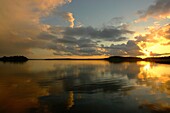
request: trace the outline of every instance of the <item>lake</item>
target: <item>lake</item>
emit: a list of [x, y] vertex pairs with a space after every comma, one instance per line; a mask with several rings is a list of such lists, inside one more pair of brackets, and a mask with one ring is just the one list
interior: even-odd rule
[[73, 60], [62, 61], [52, 60], [54, 61], [38, 60], [31, 60], [25, 63], [6, 63], [0, 62], [0, 113], [170, 113], [170, 65], [164, 64], [160, 64], [147, 62], [127, 63], [129, 62], [121, 63], [110, 63], [106, 61], [99, 60], [85, 61], [81, 60], [71, 61]]

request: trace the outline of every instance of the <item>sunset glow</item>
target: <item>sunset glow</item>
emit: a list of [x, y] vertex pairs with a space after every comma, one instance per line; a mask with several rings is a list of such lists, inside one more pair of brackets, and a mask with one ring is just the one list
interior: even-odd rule
[[[39, 58], [80, 57], [78, 58], [86, 57], [91, 58], [95, 57], [116, 56], [137, 56], [141, 57], [160, 56], [168, 56], [170, 52], [170, 14], [170, 7], [165, 4], [170, 4], [169, 0], [146, 0], [138, 1], [130, 0], [126, 1], [122, 0], [118, 1], [108, 1], [110, 0], [96, 2], [89, 0], [84, 1], [74, 0], [44, 0], [40, 1], [34, 0], [25, 0], [21, 1], [15, 0], [1, 0], [0, 3], [0, 25], [0, 56], [19, 55], [23, 55], [32, 58]], [[126, 4], [126, 7], [122, 7], [123, 4]], [[119, 3], [120, 7], [116, 7]]]
[[140, 73], [138, 74], [138, 78], [142, 80], [154, 80], [156, 82], [165, 83], [169, 81], [170, 79], [168, 75], [169, 75], [169, 71], [168, 68], [169, 66], [165, 68], [165, 65], [153, 66], [151, 65], [155, 65], [149, 62], [139, 62], [139, 66], [140, 65], [144, 66], [140, 69]]
[[137, 38], [140, 38], [140, 41], [137, 42], [137, 45], [141, 48], [141, 52], [145, 54], [143, 55], [147, 57], [152, 56], [164, 56], [169, 55], [169, 51], [170, 47], [169, 45], [169, 41], [168, 36], [169, 38], [169, 33], [170, 25], [166, 25], [162, 27], [157, 27], [155, 29], [152, 25], [152, 28], [149, 28], [149, 33], [143, 34]]
[[170, 0], [0, 0], [0, 113], [170, 113]]

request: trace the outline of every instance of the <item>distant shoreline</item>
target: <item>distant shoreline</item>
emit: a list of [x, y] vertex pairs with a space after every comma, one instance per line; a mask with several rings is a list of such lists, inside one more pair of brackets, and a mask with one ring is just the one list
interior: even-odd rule
[[50, 60], [48, 61], [57, 60], [75, 60], [73, 61], [80, 60], [89, 61], [90, 59], [90, 61], [94, 60], [98, 60], [109, 61], [111, 63], [115, 63], [128, 62], [132, 62], [145, 61], [159, 63], [166, 64], [170, 64], [170, 56], [166, 57], [150, 57], [142, 59], [143, 58], [135, 57], [127, 57], [117, 56], [113, 56], [106, 58], [92, 58], [94, 59], [86, 58], [60, 58], [44, 59], [28, 59], [27, 57], [23, 56], [8, 56], [10, 57], [3, 56], [5, 57], [1, 57], [0, 60], [0, 61], [5, 62], [25, 62], [29, 60], [48, 60], [46, 61]]
[[27, 57], [23, 56], [4, 56], [0, 58], [0, 61], [5, 62], [16, 62], [20, 63], [25, 62], [29, 60]]
[[62, 58], [48, 59], [40, 59], [43, 60], [103, 60], [115, 63], [124, 62], [130, 62], [145, 61], [159, 63], [165, 63], [170, 64], [170, 56], [166, 57], [150, 57], [146, 58], [132, 57], [128, 57], [116, 56], [112, 56], [107, 58], [103, 58], [97, 59], [98, 58], [94, 59], [87, 59], [77, 58], [79, 59], [71, 58]]

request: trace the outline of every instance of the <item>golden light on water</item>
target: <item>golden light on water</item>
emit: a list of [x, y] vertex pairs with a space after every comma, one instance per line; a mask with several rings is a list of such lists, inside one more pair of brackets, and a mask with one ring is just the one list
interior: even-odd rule
[[149, 61], [144, 67], [144, 70], [147, 71], [151, 68], [150, 65]]
[[69, 92], [68, 102], [67, 105], [68, 103], [67, 108], [70, 109], [74, 104], [74, 92], [72, 91]]
[[140, 68], [140, 73], [138, 75], [138, 79], [147, 81], [148, 80], [152, 80], [153, 84], [155, 82], [162, 83], [166, 83], [166, 82], [170, 81], [169, 74], [169, 68], [168, 70], [169, 67], [164, 66], [166, 65], [158, 65], [154, 63], [146, 62], [139, 62], [139, 65], [143, 66]]
[[[88, 98], [90, 94], [90, 99], [94, 99], [91, 97], [95, 96], [96, 92], [91, 94], [91, 89], [92, 87], [92, 91], [98, 91], [104, 93], [104, 96], [111, 93], [115, 94], [115, 87], [120, 86], [119, 88], [121, 88], [125, 81], [127, 85], [134, 86], [134, 88], [127, 89], [122, 91], [129, 94], [129, 96], [138, 98], [139, 103], [143, 102], [143, 100], [148, 100], [148, 103], [142, 103], [142, 106], [147, 106], [150, 100], [151, 95], [157, 102], [157, 95], [160, 96], [160, 92], [165, 95], [170, 96], [170, 76], [169, 72], [170, 68], [170, 65], [160, 64], [148, 62], [126, 63], [110, 63], [106, 61], [96, 61], [98, 60], [90, 61], [39, 61], [30, 61], [24, 64], [1, 64], [2, 72], [1, 70], [2, 75], [0, 81], [0, 86], [1, 90], [0, 95], [0, 104], [7, 112], [5, 113], [23, 113], [31, 108], [42, 109], [41, 107], [42, 105], [44, 110], [49, 111], [52, 109], [51, 107], [54, 103], [55, 109], [59, 108], [71, 111], [76, 109], [82, 101], [91, 102], [93, 105], [93, 101], [86, 99], [86, 94], [83, 92], [88, 91]], [[163, 105], [158, 105], [159, 108], [165, 109]], [[17, 72], [24, 73], [22, 77], [19, 73]], [[167, 98], [162, 96], [162, 101]], [[110, 83], [115, 83], [113, 84], [110, 87]], [[123, 82], [116, 82], [120, 80]], [[110, 96], [108, 97], [109, 101], [110, 101]], [[10, 67], [14, 67], [9, 70]], [[141, 95], [143, 93], [144, 97]], [[62, 97], [60, 100], [60, 96]]]

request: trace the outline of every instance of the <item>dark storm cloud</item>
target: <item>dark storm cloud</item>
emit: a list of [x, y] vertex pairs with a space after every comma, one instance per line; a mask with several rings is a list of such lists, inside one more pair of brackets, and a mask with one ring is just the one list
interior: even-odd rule
[[62, 33], [65, 35], [73, 36], [82, 37], [82, 36], [91, 38], [96, 39], [101, 39], [107, 41], [123, 41], [127, 39], [128, 38], [124, 37], [122, 36], [128, 34], [132, 34], [135, 32], [125, 29], [121, 29], [116, 27], [112, 27], [111, 29], [111, 27], [102, 29], [101, 30], [91, 27], [78, 27], [76, 28], [66, 28], [64, 32]]
[[[48, 43], [46, 48], [56, 51], [54, 53], [54, 55], [85, 55], [99, 55], [99, 52], [97, 50], [98, 45], [98, 41], [93, 40], [89, 38], [83, 37], [83, 36], [78, 38], [75, 36], [61, 34], [60, 29], [62, 32], [64, 28], [58, 28], [58, 26], [56, 31], [54, 26], [54, 28], [50, 28], [50, 29], [47, 34], [47, 32], [40, 35], [39, 36], [40, 39], [45, 39], [43, 40], [47, 41], [51, 43]], [[102, 55], [101, 53], [100, 55]]]
[[78, 39], [74, 37], [68, 36], [64, 36], [63, 38], [59, 38], [54, 40], [53, 43], [54, 41], [56, 45], [50, 46], [49, 47], [49, 48], [54, 50], [56, 51], [55, 55], [56, 54], [60, 51], [64, 51], [65, 52], [64, 55], [94, 55], [99, 54], [96, 49], [97, 47], [97, 42], [94, 41], [90, 39], [84, 38], [80, 38]]
[[61, 43], [65, 45], [65, 46], [72, 45], [82, 48], [80, 47], [96, 47], [97, 46], [97, 42], [92, 40], [92, 39], [81, 37], [82, 38], [77, 38], [69, 36], [65, 36], [62, 38], [56, 38], [53, 42], [57, 43]]
[[[124, 44], [112, 45], [108, 47], [102, 46], [104, 47], [97, 47], [94, 45], [95, 46], [91, 46], [94, 44], [88, 44], [84, 45], [87, 47], [78, 47], [71, 45], [64, 46], [56, 44], [55, 46], [51, 46], [50, 49], [56, 50], [55, 55], [81, 55], [79, 56], [83, 55], [87, 56], [100, 55], [107, 55], [112, 56], [112, 55], [129, 56], [135, 56], [142, 55], [144, 54], [140, 52], [140, 49], [136, 44], [132, 45], [128, 43], [126, 44]], [[106, 51], [100, 51], [100, 49], [104, 49]]]
[[65, 36], [62, 38], [55, 39], [55, 42], [59, 43], [63, 43], [67, 45], [69, 45], [72, 44], [70, 45], [75, 44], [79, 44], [77, 42], [79, 41], [75, 38], [70, 36]]
[[79, 47], [83, 48], [84, 47], [97, 47], [97, 42], [90, 39], [88, 39], [84, 38], [86, 39], [79, 39], [78, 42]]
[[[119, 26], [117, 27], [111, 27], [103, 28], [102, 30], [96, 29], [92, 27], [79, 27], [75, 28], [63, 27], [50, 27], [48, 30], [48, 35], [46, 34], [42, 34], [40, 38], [46, 40], [48, 39], [51, 43], [49, 43], [48, 48], [49, 49], [51, 49], [55, 51], [54, 54], [57, 55], [84, 55], [88, 56], [95, 55], [122, 55], [133, 56], [141, 54], [139, 51], [140, 49], [134, 41], [129, 41], [125, 44], [111, 45], [106, 46], [102, 44], [105, 43], [102, 41], [110, 42], [111, 39], [112, 43], [120, 41], [125, 41], [128, 39], [122, 35], [128, 34], [132, 34], [133, 32], [129, 30], [123, 28]], [[54, 37], [55, 35], [55, 39]]]
[[108, 49], [108, 54], [115, 55], [119, 55], [134, 56], [142, 55], [144, 54], [140, 52], [141, 49], [139, 47], [135, 42], [136, 41], [130, 40], [125, 44], [123, 44], [125, 43], [116, 45], [112, 44], [110, 47], [106, 47], [107, 51]]
[[41, 33], [36, 37], [40, 39], [48, 40], [56, 38], [57, 37], [53, 35], [48, 33], [49, 32], [43, 32]]
[[154, 4], [149, 6], [149, 8], [145, 11], [138, 11], [138, 13], [140, 16], [140, 20], [146, 20], [151, 17], [158, 18], [170, 18], [167, 16], [170, 16], [170, 0], [155, 0], [155, 3]]

